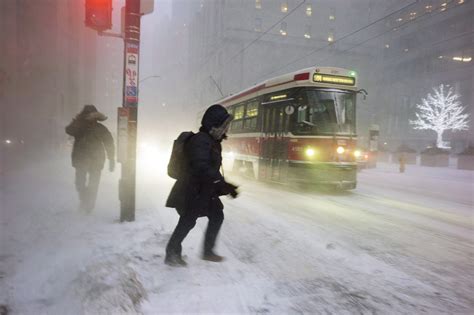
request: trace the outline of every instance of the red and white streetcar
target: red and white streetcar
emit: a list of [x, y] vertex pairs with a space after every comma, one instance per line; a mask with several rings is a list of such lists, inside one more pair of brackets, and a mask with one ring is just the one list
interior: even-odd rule
[[344, 189], [352, 189], [356, 187], [357, 163], [356, 159], [361, 153], [356, 147], [356, 96], [360, 91], [356, 88], [357, 79], [355, 71], [331, 67], [307, 68], [306, 69], [267, 80], [255, 86], [228, 97], [220, 101], [234, 117], [223, 151], [224, 161], [224, 169], [248, 174], [259, 180], [283, 182], [297, 182], [311, 184], [327, 184]]

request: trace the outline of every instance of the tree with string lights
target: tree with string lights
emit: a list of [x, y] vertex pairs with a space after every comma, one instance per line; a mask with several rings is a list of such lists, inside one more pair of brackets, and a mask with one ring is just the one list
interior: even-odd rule
[[464, 108], [459, 100], [460, 95], [455, 93], [452, 87], [441, 85], [437, 88], [433, 88], [433, 93], [428, 93], [427, 97], [422, 99], [422, 103], [417, 105], [416, 120], [410, 120], [410, 124], [414, 126], [413, 129], [426, 130], [434, 130], [437, 134], [437, 139], [436, 144], [438, 148], [447, 148], [442, 139], [443, 132], [447, 130], [457, 131], [469, 129], [468, 122], [469, 114], [463, 114]]

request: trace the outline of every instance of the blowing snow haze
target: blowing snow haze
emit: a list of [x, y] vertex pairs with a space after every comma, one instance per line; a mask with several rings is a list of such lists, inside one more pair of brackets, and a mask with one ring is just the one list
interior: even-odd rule
[[[0, 209], [0, 314], [195, 313], [257, 313], [468, 314], [474, 312], [473, 286], [474, 96], [474, 2], [470, 0], [225, 0], [0, 0]], [[164, 206], [175, 180], [167, 175], [174, 141], [183, 131], [198, 133], [205, 110], [213, 104], [222, 104], [234, 120], [200, 129], [198, 150], [183, 146], [186, 174], [184, 195], [203, 210], [179, 247], [173, 237], [176, 267], [165, 264], [166, 247], [178, 222], [190, 226], [196, 219]], [[234, 200], [209, 177], [209, 164], [219, 181], [232, 183]], [[225, 219], [208, 216], [221, 195]], [[211, 229], [218, 239], [205, 242], [208, 220], [223, 224]], [[217, 129], [227, 137], [211, 138]]]

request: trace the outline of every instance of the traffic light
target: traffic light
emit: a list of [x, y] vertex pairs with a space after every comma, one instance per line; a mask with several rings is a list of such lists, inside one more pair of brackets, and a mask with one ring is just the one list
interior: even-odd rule
[[86, 26], [98, 31], [104, 31], [112, 28], [112, 0], [85, 0], [85, 7], [86, 11], [85, 18], [85, 24]]

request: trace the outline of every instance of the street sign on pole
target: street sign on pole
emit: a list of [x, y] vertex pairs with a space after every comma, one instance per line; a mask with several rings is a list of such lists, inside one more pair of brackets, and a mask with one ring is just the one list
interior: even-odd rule
[[127, 107], [136, 107], [138, 103], [138, 73], [139, 51], [139, 44], [135, 43], [127, 42], [125, 50], [125, 101]]

